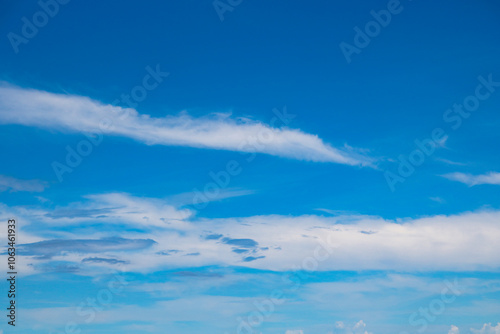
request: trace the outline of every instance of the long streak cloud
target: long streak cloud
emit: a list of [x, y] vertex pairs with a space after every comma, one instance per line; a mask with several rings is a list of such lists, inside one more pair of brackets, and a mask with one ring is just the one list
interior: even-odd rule
[[285, 158], [318, 162], [327, 162], [351, 165], [370, 165], [370, 159], [349, 148], [336, 148], [326, 143], [316, 135], [305, 133], [297, 129], [281, 128], [272, 127], [261, 122], [247, 119], [235, 119], [223, 114], [214, 114], [204, 117], [195, 118], [184, 113], [177, 115], [157, 118], [144, 114], [140, 114], [134, 109], [105, 104], [82, 96], [58, 94], [32, 89], [26, 89], [3, 83], [0, 87], [0, 124], [16, 124], [56, 130], [64, 132], [84, 132], [91, 133], [100, 131], [111, 135], [131, 138], [149, 145], [166, 145], [267, 154]]

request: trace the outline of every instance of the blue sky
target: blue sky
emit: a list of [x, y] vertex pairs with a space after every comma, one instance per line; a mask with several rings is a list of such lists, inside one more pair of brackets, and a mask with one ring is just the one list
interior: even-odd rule
[[266, 333], [299, 334], [328, 333], [499, 333], [500, 327], [499, 243], [500, 231], [500, 159], [495, 149], [500, 145], [499, 5], [493, 1], [341, 1], [245, 1], [119, 2], [48, 0], [19, 2], [8, 0], [1, 3], [0, 82], [0, 219], [17, 218], [19, 227], [19, 319], [15, 329], [2, 322], [0, 333], [165, 333]]

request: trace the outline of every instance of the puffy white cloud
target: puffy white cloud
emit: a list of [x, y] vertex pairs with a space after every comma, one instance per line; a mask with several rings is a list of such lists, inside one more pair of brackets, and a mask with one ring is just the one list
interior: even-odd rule
[[335, 328], [340, 329], [346, 328], [345, 327], [345, 326], [344, 322], [340, 321], [337, 321], [335, 324]]
[[[485, 323], [481, 329], [477, 329], [471, 328], [470, 331], [473, 334], [500, 334], [500, 321], [496, 326], [492, 326], [491, 323]], [[452, 325], [448, 333], [449, 334], [459, 334], [460, 332], [459, 328], [457, 326], [453, 325]]]
[[284, 333], [287, 334], [304, 334], [303, 330], [288, 330]]
[[355, 324], [351, 326], [345, 324], [344, 322], [340, 321], [336, 322], [335, 326], [334, 327], [334, 333], [337, 334], [373, 334], [373, 333], [366, 331], [366, 325], [362, 319]]
[[469, 186], [481, 185], [482, 184], [500, 185], [500, 173], [496, 172], [490, 172], [485, 174], [479, 175], [475, 175], [457, 172], [452, 173], [441, 175], [450, 180], [457, 181], [468, 185]]
[[104, 131], [111, 135], [127, 137], [151, 145], [172, 145], [267, 154], [294, 159], [322, 162], [331, 162], [350, 165], [370, 165], [369, 160], [356, 152], [347, 145], [341, 149], [333, 147], [325, 143], [317, 136], [293, 129], [272, 127], [263, 123], [247, 119], [234, 119], [224, 114], [212, 114], [206, 117], [194, 118], [185, 113], [175, 116], [156, 118], [146, 115], [140, 114], [134, 109], [103, 104], [86, 97], [71, 95], [56, 94], [32, 89], [24, 89], [4, 84], [0, 86], [0, 123], [9, 124], [18, 124], [59, 130], [61, 131], [94, 133]]
[[475, 329], [471, 328], [471, 332], [474, 334], [500, 334], [500, 321], [496, 326], [492, 326], [491, 323], [484, 324], [482, 328], [478, 330], [479, 329]]

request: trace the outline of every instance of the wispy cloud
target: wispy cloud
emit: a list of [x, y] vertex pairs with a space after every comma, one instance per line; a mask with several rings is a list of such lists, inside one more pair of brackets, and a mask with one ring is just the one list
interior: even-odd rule
[[48, 187], [47, 183], [43, 181], [39, 180], [24, 180], [2, 175], [0, 175], [0, 191], [9, 191], [9, 190], [14, 192], [18, 191], [33, 192], [43, 192], [46, 187]]
[[448, 159], [440, 158], [436, 158], [436, 160], [442, 162], [446, 164], [453, 165], [462, 166], [466, 166], [466, 164], [465, 163], [453, 161]]
[[185, 113], [161, 118], [156, 118], [140, 113], [133, 109], [103, 104], [86, 97], [71, 95], [56, 94], [38, 90], [15, 87], [4, 83], [0, 85], [0, 123], [25, 125], [71, 132], [100, 132], [104, 121], [113, 124], [105, 131], [112, 135], [131, 138], [149, 145], [170, 145], [266, 154], [287, 158], [320, 162], [330, 162], [351, 165], [370, 165], [369, 159], [347, 145], [341, 149], [333, 147], [322, 140], [316, 135], [308, 134], [296, 129], [276, 128], [257, 121], [246, 119], [235, 119], [226, 114], [215, 113], [205, 117], [195, 118]]
[[479, 175], [475, 175], [457, 172], [452, 173], [441, 175], [450, 180], [456, 181], [469, 185], [467, 186], [472, 186], [484, 184], [500, 185], [500, 173], [496, 172], [490, 172], [486, 174]]
[[155, 244], [155, 241], [148, 239], [127, 239], [115, 237], [110, 238], [96, 239], [58, 239], [42, 241], [34, 243], [19, 245], [20, 254], [37, 256], [41, 258], [47, 258], [67, 252], [87, 253], [100, 253], [110, 251], [128, 251], [145, 249]]
[[446, 202], [443, 198], [437, 196], [435, 197], [429, 197], [429, 199], [435, 202], [442, 204]]
[[102, 263], [115, 264], [125, 264], [129, 262], [121, 260], [120, 260], [112, 258], [91, 257], [87, 258], [85, 258], [81, 261], [84, 262]]
[[221, 189], [215, 194], [210, 194], [210, 196], [198, 196], [197, 192], [188, 192], [174, 195], [166, 198], [170, 203], [179, 207], [191, 205], [194, 203], [198, 204], [216, 201], [220, 201], [226, 199], [244, 196], [251, 195], [257, 193], [257, 190], [247, 189], [227, 188], [225, 189]]
[[189, 209], [178, 209], [167, 200], [155, 198], [136, 197], [123, 193], [108, 193], [104, 194], [88, 195], [86, 201], [72, 203], [64, 207], [59, 207], [49, 212], [40, 212], [36, 211], [30, 212], [40, 220], [49, 223], [60, 223], [64, 224], [69, 223], [77, 224], [83, 221], [90, 221], [106, 223], [122, 223], [130, 225], [151, 226], [175, 227], [179, 228], [183, 223], [192, 213]]
[[[205, 271], [194, 271], [162, 272], [159, 277], [154, 275], [147, 280], [142, 276], [135, 282], [127, 279], [127, 292], [140, 294], [144, 304], [123, 302], [118, 300], [110, 307], [104, 308], [95, 319], [95, 323], [105, 323], [117, 329], [116, 323], [129, 324], [128, 320], [141, 315], [141, 323], [151, 324], [153, 333], [162, 333], [167, 326], [173, 333], [184, 333], [184, 322], [195, 322], [203, 325], [204, 332], [217, 333], [233, 333], [238, 332], [232, 320], [255, 311], [255, 304], [264, 298], [257, 295], [242, 297], [228, 293], [245, 287], [248, 291], [259, 283], [267, 291], [286, 289], [287, 285], [283, 283], [281, 274], [246, 273], [236, 272], [230, 268], [205, 268]], [[427, 305], [429, 301], [436, 297], [440, 297], [443, 290], [443, 279], [439, 277], [425, 276], [420, 273], [413, 275], [390, 274], [386, 275], [378, 273], [366, 274], [361, 273], [355, 279], [346, 281], [310, 282], [304, 280], [304, 284], [297, 293], [287, 292], [283, 303], [274, 308], [280, 313], [280, 322], [288, 326], [275, 333], [286, 333], [286, 329], [296, 334], [303, 330], [304, 334], [320, 333], [325, 334], [368, 334], [401, 333], [401, 325], [379, 325], [380, 313], [374, 314], [370, 311], [375, 307], [384, 310], [384, 319], [401, 318], [401, 314], [412, 314], [416, 305]], [[62, 317], [67, 321], [77, 321], [75, 308], [48, 305], [50, 307], [30, 308], [24, 312], [26, 320], [42, 329], [58, 324], [58, 320]], [[312, 314], [324, 313], [331, 315], [321, 322], [326, 325], [316, 329], [295, 316], [306, 309]], [[482, 291], [478, 290], [487, 286], [496, 292], [497, 280], [472, 280], [459, 281], [460, 286], [467, 286], [467, 293]], [[463, 309], [454, 310], [455, 314], [468, 314], [472, 317], [484, 317], [485, 306], [491, 306], [488, 310], [494, 320], [496, 300], [490, 304], [476, 304], [465, 313]], [[428, 333], [447, 333], [442, 323], [428, 328]], [[329, 323], [338, 319], [349, 319], [343, 322]], [[497, 334], [497, 332], [484, 331], [480, 334]], [[329, 278], [336, 274], [328, 273]], [[383, 298], [389, 294], [392, 298]], [[332, 300], [340, 301], [332, 304]], [[165, 309], [173, 311], [165, 313]], [[467, 329], [463, 332], [471, 334]], [[294, 301], [295, 296], [300, 302]]]

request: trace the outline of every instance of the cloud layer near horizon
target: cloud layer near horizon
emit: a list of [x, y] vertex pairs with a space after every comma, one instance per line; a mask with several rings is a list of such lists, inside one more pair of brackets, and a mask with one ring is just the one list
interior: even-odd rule
[[317, 135], [308, 134], [296, 129], [276, 128], [254, 120], [230, 118], [227, 114], [212, 114], [206, 117], [194, 118], [185, 113], [174, 116], [155, 118], [144, 114], [140, 114], [134, 109], [104, 104], [86, 97], [51, 93], [32, 89], [25, 89], [0, 83], [0, 124], [18, 124], [62, 131], [92, 133], [105, 131], [107, 134], [131, 138], [149, 145], [171, 145], [254, 153], [263, 153], [286, 158], [319, 162], [330, 162], [351, 165], [370, 165], [370, 160], [347, 146], [342, 150], [323, 142]]
[[[25, 244], [44, 245], [48, 240], [62, 245], [57, 254], [49, 253], [40, 254], [58, 261], [68, 261], [84, 267], [84, 259], [91, 255], [84, 246], [93, 240], [118, 236], [115, 243], [125, 245], [127, 240], [151, 239], [151, 247], [135, 249], [124, 258], [120, 251], [108, 248], [100, 257], [127, 261], [126, 270], [148, 272], [171, 268], [212, 265], [239, 266], [278, 271], [294, 268], [325, 270], [448, 270], [452, 271], [489, 270], [497, 271], [500, 267], [500, 246], [497, 241], [500, 237], [500, 211], [486, 211], [470, 212], [449, 216], [433, 216], [424, 218], [392, 221], [380, 217], [364, 216], [355, 214], [330, 217], [314, 215], [288, 216], [272, 215], [230, 218], [197, 218], [194, 211], [177, 208], [164, 199], [136, 197], [121, 192], [87, 196], [84, 201], [53, 209], [17, 207], [0, 207], [0, 217], [19, 216], [31, 233], [23, 233], [22, 239]], [[103, 267], [111, 265], [103, 261]], [[26, 260], [37, 262], [41, 259]], [[29, 222], [37, 222], [29, 227]]]

